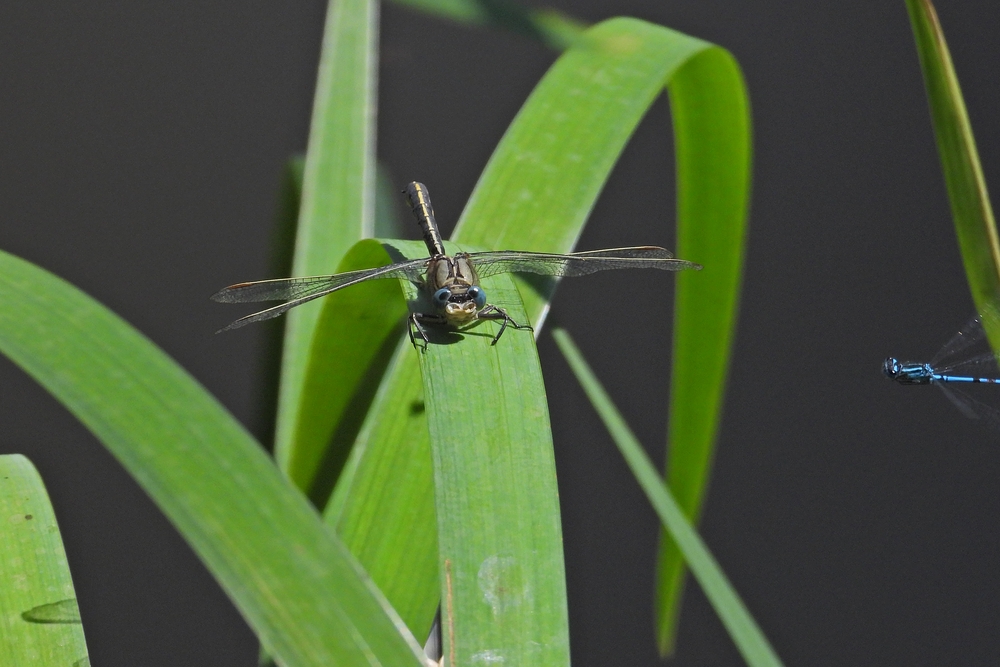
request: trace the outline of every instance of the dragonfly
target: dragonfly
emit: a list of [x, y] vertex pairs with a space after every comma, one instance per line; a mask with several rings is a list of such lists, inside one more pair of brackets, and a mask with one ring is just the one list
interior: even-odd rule
[[975, 317], [946, 343], [930, 362], [902, 362], [894, 357], [887, 357], [883, 363], [882, 372], [888, 378], [902, 385], [934, 385], [940, 388], [951, 402], [967, 417], [980, 420], [991, 429], [1000, 432], [1000, 411], [973, 398], [957, 387], [972, 384], [1000, 384], [1000, 372], [994, 352], [990, 348], [980, 317]]
[[219, 331], [225, 331], [277, 317], [295, 307], [339, 290], [373, 279], [407, 279], [421, 286], [430, 300], [431, 312], [411, 312], [408, 330], [411, 342], [417, 347], [414, 331], [423, 341], [425, 350], [429, 340], [424, 325], [444, 325], [460, 330], [484, 320], [500, 321], [501, 325], [490, 345], [496, 344], [508, 326], [516, 330], [532, 330], [531, 325], [516, 323], [505, 309], [490, 303], [480, 279], [502, 273], [529, 273], [559, 277], [580, 276], [611, 269], [650, 268], [673, 271], [703, 268], [699, 264], [675, 258], [668, 250], [655, 246], [642, 246], [558, 254], [511, 250], [448, 254], [445, 250], [426, 186], [413, 181], [403, 190], [421, 231], [429, 257], [396, 262], [390, 265], [323, 276], [289, 278], [238, 283], [222, 289], [211, 297], [215, 302], [244, 303], [267, 301], [285, 301], [280, 304], [240, 318]]

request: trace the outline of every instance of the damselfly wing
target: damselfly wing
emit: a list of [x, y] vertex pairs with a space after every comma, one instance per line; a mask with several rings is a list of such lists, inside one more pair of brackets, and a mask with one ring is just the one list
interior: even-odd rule
[[964, 386], [1000, 384], [1000, 369], [979, 317], [975, 317], [946, 343], [929, 362], [902, 362], [892, 356], [883, 361], [883, 375], [902, 385], [934, 385], [939, 387], [952, 404], [967, 417], [980, 420], [985, 426], [1000, 434], [1000, 410], [974, 398], [958, 387]]

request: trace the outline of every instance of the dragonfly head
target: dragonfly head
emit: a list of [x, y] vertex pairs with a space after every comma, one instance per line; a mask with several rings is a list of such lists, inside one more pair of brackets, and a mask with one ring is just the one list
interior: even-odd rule
[[901, 370], [901, 364], [897, 358], [889, 357], [884, 360], [882, 370], [883, 374], [890, 379], [895, 379], [899, 374]]
[[443, 287], [435, 291], [432, 298], [436, 306], [441, 310], [449, 321], [456, 324], [467, 322], [475, 319], [477, 312], [486, 306], [486, 293], [479, 285], [468, 286], [468, 287], [457, 285], [450, 288]]

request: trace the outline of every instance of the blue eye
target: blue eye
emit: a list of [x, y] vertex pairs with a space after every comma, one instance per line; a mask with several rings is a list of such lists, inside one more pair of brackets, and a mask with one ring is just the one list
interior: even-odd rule
[[478, 286], [472, 286], [467, 291], [467, 295], [476, 305], [479, 310], [486, 306], [486, 295], [484, 290]]
[[439, 288], [433, 295], [433, 300], [438, 306], [443, 307], [447, 304], [451, 295], [451, 291], [447, 288]]

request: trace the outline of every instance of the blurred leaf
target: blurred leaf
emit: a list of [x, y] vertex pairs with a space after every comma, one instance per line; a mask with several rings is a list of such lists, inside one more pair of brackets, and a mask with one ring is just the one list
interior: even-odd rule
[[[286, 163], [281, 177], [274, 229], [272, 236], [269, 279], [290, 276], [300, 206], [304, 163], [304, 156], [292, 156]], [[273, 441], [276, 425], [276, 410], [281, 369], [281, 360], [284, 336], [284, 321], [271, 321], [263, 324], [264, 335], [263, 351], [259, 361], [261, 378], [254, 408], [254, 421], [250, 426], [252, 431], [259, 434], [269, 449], [273, 449]]]
[[559, 329], [552, 332], [554, 339], [659, 517], [664, 527], [678, 546], [691, 570], [748, 665], [752, 667], [776, 667], [782, 664], [780, 660], [708, 549], [657, 472], [653, 464], [566, 331]]
[[[335, 273], [342, 258], [357, 241], [372, 236], [374, 225], [375, 155], [375, 119], [377, 80], [378, 3], [374, 0], [336, 0], [329, 3], [307, 151], [292, 275], [309, 276]], [[294, 439], [298, 431], [302, 396], [310, 355], [310, 350], [321, 306], [314, 303], [295, 308], [287, 317], [274, 453], [279, 465], [300, 489], [310, 489], [322, 453], [298, 444]]]
[[[0, 252], [0, 350], [52, 393], [112, 452], [184, 536], [267, 647], [286, 667], [339, 664], [369, 664], [372, 658], [394, 665], [419, 664], [413, 638], [400, 632], [402, 625], [338, 539], [325, 527], [301, 494], [287, 483], [251, 436], [190, 376], [128, 324], [66, 282], [16, 257]], [[56, 599], [72, 597], [60, 592]]]
[[560, 50], [570, 47], [586, 28], [586, 24], [553, 9], [530, 9], [506, 0], [394, 0], [395, 4], [462, 23], [504, 29], [539, 41], [554, 49]]
[[405, 238], [410, 230], [405, 225], [399, 214], [400, 188], [395, 182], [389, 170], [383, 163], [378, 163], [377, 170], [375, 196], [375, 217], [374, 236], [378, 238]]
[[938, 17], [930, 0], [906, 0], [926, 85], [931, 114], [960, 249], [973, 299], [994, 350], [1000, 350], [1000, 242], [971, 126], [956, 74]]
[[62, 667], [87, 658], [87, 649], [69, 568], [55, 516], [43, 483], [34, 466], [24, 456], [16, 455], [0, 455], [0, 560], [3, 584], [0, 592], [0, 664], [13, 666]]

